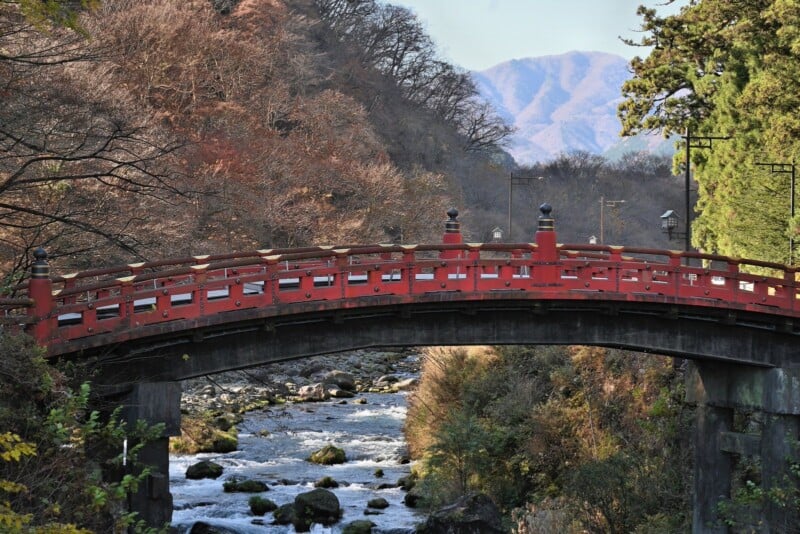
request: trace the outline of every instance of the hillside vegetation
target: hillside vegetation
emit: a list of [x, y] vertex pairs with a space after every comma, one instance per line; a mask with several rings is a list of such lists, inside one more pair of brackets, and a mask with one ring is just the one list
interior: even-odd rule
[[[469, 239], [486, 240], [495, 226], [506, 226], [509, 173], [519, 170], [501, 149], [511, 129], [481, 100], [468, 73], [440, 59], [417, 17], [407, 9], [370, 1], [318, 0], [259, 0], [205, 2], [106, 0], [74, 13], [62, 8], [32, 16], [24, 10], [37, 2], [5, 2], [0, 5], [2, 93], [5, 105], [0, 110], [0, 253], [5, 274], [23, 273], [36, 246], [44, 246], [54, 260], [56, 272], [168, 256], [260, 248], [355, 242], [414, 242], [439, 240], [445, 209], [459, 207]], [[566, 241], [582, 240], [599, 232], [599, 199], [618, 196], [615, 189], [650, 191], [651, 197], [630, 200], [618, 226], [653, 229], [637, 238], [622, 229], [613, 237], [645, 242], [658, 237], [657, 214], [668, 207], [650, 205], [678, 189], [664, 166], [642, 166], [639, 161], [611, 165], [593, 155], [567, 153], [542, 171], [559, 180], [537, 191], [515, 190], [513, 223], [517, 240], [529, 240], [535, 228], [535, 206], [546, 200], [554, 204]]]

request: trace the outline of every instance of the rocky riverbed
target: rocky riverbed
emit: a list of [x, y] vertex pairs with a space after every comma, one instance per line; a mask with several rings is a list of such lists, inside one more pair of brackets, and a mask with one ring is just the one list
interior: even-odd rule
[[[413, 532], [413, 526], [424, 518], [405, 504], [406, 491], [398, 484], [411, 473], [401, 429], [405, 416], [405, 390], [415, 386], [419, 369], [419, 357], [412, 351], [359, 351], [350, 353], [276, 364], [258, 369], [206, 377], [184, 383], [183, 408], [185, 425], [194, 418], [205, 419], [207, 424], [232, 431], [233, 445], [216, 450], [212, 447], [199, 454], [174, 454], [171, 458], [171, 486], [175, 501], [173, 523], [180, 532], [293, 532], [293, 528], [276, 524], [277, 516], [255, 517], [248, 504], [250, 495], [224, 492], [223, 485], [232, 480], [256, 480], [268, 488], [258, 496], [273, 501], [284, 509], [308, 493], [318, 491], [320, 480], [329, 479], [339, 485], [329, 490], [340, 500], [342, 519], [323, 532], [351, 532], [350, 527], [357, 524], [373, 524], [372, 532]], [[343, 448], [348, 460], [340, 465], [317, 465], [307, 460], [313, 451], [330, 444]], [[222, 472], [217, 479], [191, 480], [185, 476], [189, 467], [202, 461], [218, 464]], [[183, 434], [197, 434], [198, 430], [189, 423]], [[211, 444], [225, 444], [224, 440], [212, 440]]]

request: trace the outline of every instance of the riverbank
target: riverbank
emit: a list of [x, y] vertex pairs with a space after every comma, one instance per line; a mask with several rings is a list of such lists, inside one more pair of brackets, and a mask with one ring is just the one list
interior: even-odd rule
[[208, 411], [240, 414], [266, 405], [326, 400], [330, 398], [350, 398], [359, 393], [385, 393], [411, 389], [416, 386], [420, 367], [420, 358], [417, 352], [411, 349], [392, 350], [363, 350], [276, 363], [254, 369], [235, 371], [184, 381], [181, 408], [183, 415], [194, 415]]

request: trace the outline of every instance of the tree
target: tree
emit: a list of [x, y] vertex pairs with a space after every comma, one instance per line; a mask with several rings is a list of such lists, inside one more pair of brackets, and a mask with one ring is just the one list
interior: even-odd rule
[[[47, 246], [53, 256], [87, 255], [110, 246], [130, 256], [140, 256], [146, 242], [139, 231], [151, 203], [173, 200], [179, 193], [175, 174], [168, 162], [180, 145], [153, 125], [150, 116], [139, 114], [124, 93], [102, 78], [105, 65], [100, 61], [112, 51], [87, 40], [77, 28], [77, 14], [70, 9], [74, 2], [49, 2], [0, 3], [0, 70], [4, 83], [1, 89], [5, 103], [0, 110], [0, 246], [10, 262], [2, 267], [11, 272], [27, 269], [28, 252], [34, 245]], [[95, 69], [99, 79], [77, 76], [81, 71]]]
[[403, 97], [432, 111], [437, 118], [456, 128], [465, 139], [464, 149], [470, 151], [489, 151], [499, 148], [513, 131], [495, 111], [478, 97], [478, 91], [469, 73], [438, 58], [433, 43], [414, 13], [405, 7], [379, 4], [373, 0], [350, 2], [342, 0], [315, 0], [319, 15], [341, 42], [352, 46], [362, 68], [373, 69], [392, 81], [400, 90]]
[[[714, 150], [693, 150], [691, 163], [699, 187], [698, 216], [693, 225], [692, 243], [705, 251], [777, 261], [788, 261], [788, 238], [796, 234], [796, 227], [789, 215], [789, 179], [766, 172], [759, 162], [792, 163], [799, 147], [800, 119], [798, 112], [798, 72], [797, 25], [800, 20], [796, 2], [785, 0], [761, 0], [753, 2], [728, 2], [720, 0], [702, 0], [683, 7], [678, 15], [659, 17], [654, 10], [640, 8], [645, 36], [639, 44], [654, 47], [646, 58], [634, 58], [631, 65], [635, 76], [623, 86], [624, 101], [619, 108], [623, 134], [630, 135], [642, 130], [662, 130], [665, 134], [682, 133], [687, 129], [696, 135], [731, 136], [730, 140], [714, 146]], [[684, 152], [676, 154], [676, 167], [680, 166], [685, 156]]]

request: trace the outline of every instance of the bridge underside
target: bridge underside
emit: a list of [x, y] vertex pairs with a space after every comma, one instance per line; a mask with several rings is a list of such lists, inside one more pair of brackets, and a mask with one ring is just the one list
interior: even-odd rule
[[557, 345], [578, 344], [629, 349], [702, 361], [714, 361], [761, 367], [781, 367], [797, 361], [797, 333], [792, 329], [762, 322], [741, 312], [735, 317], [722, 310], [708, 309], [699, 314], [697, 308], [673, 306], [665, 312], [663, 305], [635, 302], [497, 300], [485, 301], [444, 301], [410, 304], [383, 302], [341, 310], [328, 309], [318, 303], [290, 316], [275, 317], [261, 316], [259, 310], [244, 310], [210, 318], [188, 331], [182, 321], [163, 325], [148, 337], [100, 349], [86, 348], [80, 355], [89, 356], [99, 372], [95, 385], [122, 386], [138, 382], [168, 382], [280, 361], [370, 347], [494, 344], [500, 345], [519, 344]]
[[[716, 508], [720, 496], [730, 495], [733, 458], [737, 455], [759, 455], [770, 467], [763, 476], [772, 484], [787, 477], [784, 459], [790, 455], [785, 436], [800, 438], [800, 374], [796, 367], [798, 333], [786, 323], [765, 323], [763, 316], [708, 308], [698, 315], [698, 307], [668, 307], [646, 302], [491, 300], [442, 300], [411, 304], [392, 302], [383, 297], [350, 309], [325, 309], [326, 303], [310, 303], [300, 312], [279, 317], [265, 316], [258, 310], [244, 310], [208, 318], [188, 332], [183, 321], [161, 325], [147, 337], [101, 350], [86, 348], [81, 355], [88, 355], [98, 371], [94, 390], [111, 394], [132, 388], [133, 392], [125, 404], [134, 407], [128, 418], [168, 423], [168, 435], [178, 434], [180, 387], [177, 381], [197, 376], [359, 348], [484, 344], [530, 344], [553, 345], [578, 344], [629, 349], [690, 359], [696, 362], [687, 384], [687, 399], [697, 407], [693, 532], [726, 533], [728, 528], [718, 522]], [[168, 466], [167, 437], [148, 447], [156, 470], [132, 506], [153, 526], [169, 520], [172, 504], [167, 481]], [[769, 424], [759, 437], [736, 434], [732, 421], [734, 409], [762, 410]], [[763, 512], [767, 525], [785, 525], [798, 520], [794, 512], [773, 506]]]

